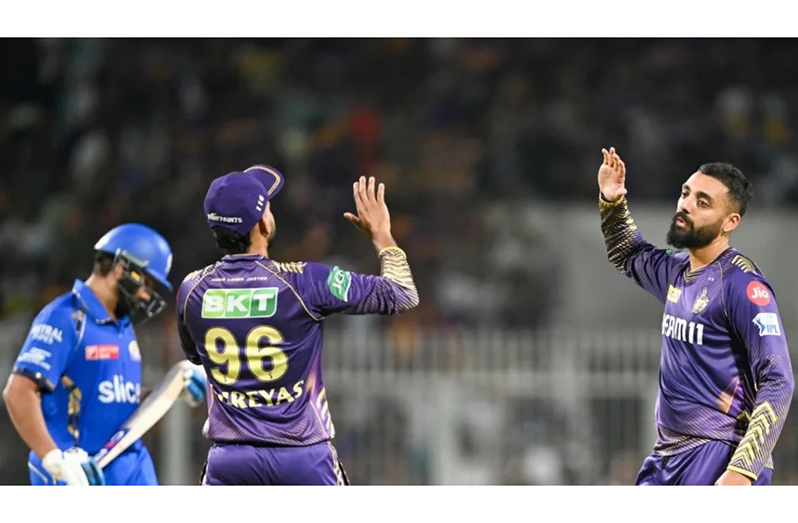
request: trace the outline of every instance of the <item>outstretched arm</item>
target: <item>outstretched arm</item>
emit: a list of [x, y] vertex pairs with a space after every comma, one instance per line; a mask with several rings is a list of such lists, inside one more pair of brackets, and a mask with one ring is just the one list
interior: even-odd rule
[[626, 166], [613, 147], [608, 150], [602, 149], [604, 158], [598, 172], [598, 183], [600, 190], [600, 199], [599, 204], [601, 220], [601, 227], [607, 249], [608, 259], [618, 270], [664, 303], [669, 293], [668, 277], [671, 269], [681, 260], [673, 255], [672, 251], [659, 249], [644, 240], [629, 212], [626, 196], [627, 192], [625, 186]]
[[390, 216], [385, 199], [385, 185], [380, 183], [378, 188], [374, 177], [362, 177], [352, 185], [357, 214], [345, 213], [344, 217], [370, 238], [378, 254], [381, 268], [380, 276], [364, 275], [316, 264], [311, 269], [314, 301], [323, 315], [336, 312], [348, 314], [402, 314], [418, 305], [419, 297], [405, 252], [398, 247], [391, 234]]

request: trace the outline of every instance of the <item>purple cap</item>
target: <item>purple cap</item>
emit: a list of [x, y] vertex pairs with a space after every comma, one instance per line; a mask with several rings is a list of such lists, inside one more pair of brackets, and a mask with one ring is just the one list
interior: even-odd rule
[[204, 209], [209, 226], [227, 228], [241, 235], [245, 235], [249, 233], [263, 215], [267, 201], [280, 191], [284, 183], [284, 177], [276, 168], [266, 165], [254, 165], [241, 172], [235, 171], [214, 179], [211, 183], [204, 201]]

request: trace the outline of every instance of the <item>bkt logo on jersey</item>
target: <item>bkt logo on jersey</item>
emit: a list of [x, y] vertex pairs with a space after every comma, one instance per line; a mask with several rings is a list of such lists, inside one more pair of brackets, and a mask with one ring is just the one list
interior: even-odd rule
[[227, 318], [231, 319], [257, 317], [270, 317], [275, 314], [277, 306], [278, 288], [274, 287], [267, 288], [231, 289], [214, 289], [206, 291], [203, 296], [202, 313], [202, 318]]
[[753, 320], [753, 322], [759, 329], [759, 336], [780, 336], [781, 332], [777, 314], [773, 313], [758, 313]]
[[113, 380], [107, 380], [100, 383], [98, 389], [100, 394], [99, 399], [102, 403], [129, 403], [138, 404], [140, 400], [141, 386], [136, 383], [125, 381], [124, 376], [118, 374], [113, 376]]

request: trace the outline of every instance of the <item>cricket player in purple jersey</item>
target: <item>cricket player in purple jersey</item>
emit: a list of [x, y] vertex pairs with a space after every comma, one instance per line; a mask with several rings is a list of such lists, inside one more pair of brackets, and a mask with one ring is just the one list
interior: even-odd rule
[[725, 163], [703, 164], [684, 184], [666, 240], [671, 245], [686, 252], [658, 249], [644, 240], [631, 217], [627, 204], [625, 183], [626, 167], [614, 148], [603, 150], [604, 159], [598, 173], [601, 225], [611, 264], [665, 304], [661, 327], [662, 339], [656, 418], [658, 436], [653, 452], [644, 462], [636, 480], [637, 485], [768, 485], [772, 477], [772, 452], [783, 427], [793, 395], [794, 379], [785, 336], [774, 292], [756, 264], [729, 245], [729, 237], [740, 222], [752, 195], [749, 181], [737, 168]]
[[335, 433], [322, 376], [322, 344], [324, 317], [333, 313], [356, 314], [400, 314], [417, 306], [419, 299], [406, 256], [391, 237], [389, 212], [384, 199], [384, 185], [362, 177], [353, 185], [357, 214], [345, 213], [344, 217], [372, 238], [381, 266], [381, 276], [359, 274], [313, 262], [280, 263], [269, 258], [269, 247], [276, 230], [269, 203], [285, 183], [282, 174], [272, 166], [258, 165], [214, 179], [204, 201], [205, 215], [219, 246], [227, 253], [219, 262], [188, 275], [177, 292], [177, 319], [182, 347], [189, 361], [205, 366], [209, 379], [208, 420], [202, 433], [214, 443], [208, 455], [202, 483], [208, 485], [340, 485], [349, 484], [331, 441]]

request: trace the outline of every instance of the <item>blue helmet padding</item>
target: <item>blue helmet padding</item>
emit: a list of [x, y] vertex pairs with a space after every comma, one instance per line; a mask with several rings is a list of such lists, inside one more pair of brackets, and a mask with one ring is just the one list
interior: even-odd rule
[[167, 279], [172, 263], [172, 254], [171, 249], [166, 239], [153, 229], [144, 225], [135, 223], [128, 223], [117, 226], [106, 233], [95, 245], [95, 250], [115, 255], [119, 250], [125, 251], [142, 260], [146, 261], [145, 272], [166, 287], [171, 292], [173, 288]]

